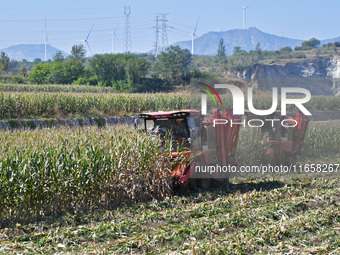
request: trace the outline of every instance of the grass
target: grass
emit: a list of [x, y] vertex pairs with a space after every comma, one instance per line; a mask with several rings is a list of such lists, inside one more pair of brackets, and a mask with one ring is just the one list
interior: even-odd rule
[[36, 224], [23, 225], [19, 224], [13, 227], [0, 230], [0, 254], [29, 254], [34, 253], [53, 254], [57, 253], [78, 254], [238, 254], [339, 254], [340, 214], [339, 179], [286, 179], [233, 180], [229, 192], [218, 189], [206, 193], [197, 192], [186, 195], [174, 196], [162, 200], [121, 207], [114, 210], [81, 215], [69, 215], [58, 218], [48, 218]]

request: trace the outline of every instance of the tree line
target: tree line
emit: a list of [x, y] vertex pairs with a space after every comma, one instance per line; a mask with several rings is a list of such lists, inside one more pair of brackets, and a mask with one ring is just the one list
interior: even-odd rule
[[226, 51], [223, 39], [219, 41], [217, 52], [215, 56], [192, 56], [188, 49], [182, 49], [178, 46], [170, 46], [156, 58], [150, 54], [97, 54], [89, 58], [85, 57], [85, 50], [83, 45], [73, 45], [69, 56], [65, 57], [61, 52], [57, 52], [50, 61], [43, 62], [37, 58], [34, 62], [20, 61], [11, 61], [3, 51], [0, 55], [0, 82], [11, 82], [17, 84], [25, 83], [38, 84], [70, 84], [104, 86], [112, 87], [114, 91], [125, 92], [154, 92], [171, 90], [173, 85], [182, 85], [189, 84], [191, 78], [219, 77], [228, 75], [236, 71], [242, 71], [266, 60], [305, 58], [308, 51], [319, 55], [325, 52], [331, 52], [336, 53], [340, 43], [336, 42], [321, 46], [319, 40], [313, 38], [304, 42], [299, 46], [294, 48], [286, 47], [276, 51], [264, 51], [259, 42], [254, 49], [248, 52], [238, 46], [234, 48], [232, 55], [226, 57]]
[[[30, 72], [24, 71], [23, 68], [18, 71], [12, 77], [12, 83], [49, 84], [70, 84], [87, 85], [108, 86], [119, 92], [154, 92], [167, 90], [171, 89], [171, 85], [178, 85], [183, 84], [190, 80], [189, 67], [191, 60], [191, 55], [189, 51], [176, 46], [170, 46], [166, 51], [162, 52], [156, 60], [149, 55], [125, 53], [126, 54], [97, 54], [89, 58], [85, 58], [85, 50], [83, 45], [74, 45], [71, 50], [71, 54], [66, 57], [59, 51], [53, 56], [53, 60], [45, 62], [37, 61]], [[2, 52], [0, 62], [0, 69], [2, 74], [11, 71], [11, 62], [7, 55]]]

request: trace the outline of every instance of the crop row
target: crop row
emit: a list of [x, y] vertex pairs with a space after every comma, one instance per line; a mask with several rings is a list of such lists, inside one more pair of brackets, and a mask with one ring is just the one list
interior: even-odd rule
[[[108, 115], [112, 116], [133, 113], [139, 113], [145, 111], [174, 110], [179, 109], [196, 108], [200, 109], [201, 105], [201, 96], [192, 96], [186, 93], [173, 93], [141, 94], [89, 93], [36, 93], [6, 92], [0, 92], [0, 119], [21, 118], [29, 119], [33, 116], [49, 117], [51, 118], [70, 117], [73, 115], [83, 116], [96, 115]], [[332, 96], [313, 96], [311, 100], [304, 106], [310, 111], [340, 110], [340, 97]], [[254, 108], [262, 110], [271, 108], [272, 101], [271, 97], [266, 94], [254, 95]], [[233, 108], [233, 101], [230, 95], [222, 98], [223, 108]], [[287, 110], [293, 112], [297, 111], [298, 109], [289, 105]], [[212, 109], [214, 105], [211, 99], [208, 102], [208, 109]], [[280, 104], [277, 109], [280, 109]]]
[[[304, 142], [302, 143], [300, 159], [297, 162], [301, 164], [318, 163], [325, 163], [330, 164], [335, 163], [340, 164], [340, 121], [334, 121], [332, 122], [310, 122], [306, 134]], [[266, 161], [268, 146], [268, 135], [262, 136], [257, 129], [251, 128], [245, 128], [240, 131], [238, 146], [235, 154], [238, 165], [258, 165], [262, 164]], [[261, 142], [259, 142], [260, 136], [261, 138]]]
[[[79, 129], [69, 129], [65, 128], [28, 131], [0, 132], [0, 216], [2, 220], [45, 216], [50, 215], [98, 210], [112, 208], [123, 203], [128, 203], [163, 197], [169, 194], [169, 188], [171, 164], [169, 159], [170, 143], [162, 147], [158, 139], [154, 140], [125, 126], [108, 127], [99, 128], [91, 127]], [[339, 163], [340, 149], [340, 130], [338, 126], [325, 126], [312, 124], [308, 130], [302, 152], [302, 163]], [[237, 165], [254, 165], [266, 162], [266, 145], [259, 142], [257, 133], [242, 128], [236, 155]]]
[[124, 126], [117, 127], [70, 129], [51, 129], [17, 132], [0, 132], [0, 226], [8, 219], [30, 218], [69, 212], [73, 213], [112, 208], [117, 205], [163, 197], [169, 194], [169, 188], [170, 164], [165, 155], [169, 147], [161, 147], [160, 141], [152, 139]]
[[32, 85], [26, 84], [22, 85], [18, 84], [0, 84], [0, 91], [3, 92], [54, 92], [75, 93], [112, 93], [114, 92], [112, 88], [112, 87], [91, 86], [89, 85]]
[[153, 111], [188, 108], [190, 104], [190, 98], [184, 95], [174, 94], [81, 94], [71, 93], [67, 94], [49, 93], [0, 93], [0, 119], [21, 118], [30, 118], [31, 116], [54, 117], [65, 117], [71, 115], [80, 115], [85, 116], [91, 114], [99, 114], [112, 116], [129, 113], [139, 113], [143, 111]]

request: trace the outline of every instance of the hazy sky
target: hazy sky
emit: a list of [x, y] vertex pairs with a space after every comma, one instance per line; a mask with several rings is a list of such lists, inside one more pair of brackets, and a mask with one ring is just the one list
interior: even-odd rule
[[242, 0], [220, 0], [206, 1], [200, 0], [190, 1], [180, 0], [164, 1], [148, 0], [142, 1], [132, 0], [128, 1], [100, 0], [84, 1], [74, 0], [14, 0], [10, 1], [2, 1], [0, 9], [0, 49], [17, 44], [44, 44], [44, 36], [45, 16], [47, 21], [48, 35], [48, 42], [53, 46], [69, 53], [73, 44], [81, 44], [94, 24], [93, 30], [88, 40], [93, 53], [100, 53], [111, 52], [112, 44], [112, 37], [111, 33], [118, 25], [115, 51], [123, 52], [124, 27], [125, 25], [124, 6], [131, 6], [130, 24], [131, 28], [132, 52], [145, 52], [152, 49], [155, 39], [154, 27], [157, 13], [167, 13], [168, 27], [168, 40], [170, 44], [182, 40], [190, 40], [194, 28], [198, 18], [200, 18], [197, 31], [198, 36], [210, 31], [221, 31], [242, 28], [242, 8], [239, 4], [248, 5], [246, 27], [256, 27], [265, 32], [281, 36], [305, 40], [315, 37], [319, 39], [327, 39], [340, 36], [340, 0], [334, 0]]

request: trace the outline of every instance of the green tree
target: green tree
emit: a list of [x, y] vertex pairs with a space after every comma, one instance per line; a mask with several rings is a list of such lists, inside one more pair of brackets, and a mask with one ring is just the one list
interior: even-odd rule
[[319, 42], [321, 41], [315, 38], [310, 38], [312, 39], [302, 42], [301, 46], [304, 48], [315, 48], [319, 47], [321, 42]]
[[292, 52], [292, 48], [289, 46], [287, 46], [282, 48], [281, 47], [280, 52], [284, 53], [288, 53]]
[[38, 64], [42, 62], [43, 61], [39, 58], [35, 58], [33, 62], [34, 64]]
[[131, 56], [127, 58], [125, 68], [126, 77], [127, 81], [131, 84], [137, 84], [140, 80], [140, 79], [145, 77], [150, 69], [151, 63], [147, 61], [143, 58], [139, 58]]
[[30, 83], [35, 84], [47, 84], [48, 82], [48, 78], [52, 70], [52, 65], [49, 63], [38, 63], [40, 64], [36, 64], [33, 69], [28, 76], [28, 79]]
[[233, 54], [237, 54], [237, 53], [241, 52], [241, 47], [239, 46], [235, 46], [233, 50]]
[[71, 58], [77, 60], [85, 61], [83, 60], [85, 60], [85, 50], [84, 45], [80, 44], [78, 45], [76, 45], [72, 46], [71, 53], [70, 59]]
[[27, 72], [28, 74], [27, 69], [28, 68], [24, 67], [20, 69], [20, 73], [25, 79], [27, 76]]
[[7, 56], [5, 52], [1, 52], [0, 57], [0, 72], [7, 72], [10, 68], [10, 58]]
[[85, 75], [85, 68], [83, 62], [80, 60], [73, 59], [69, 59], [69, 60], [61, 62], [54, 62], [52, 65], [52, 69], [47, 81], [50, 83], [59, 84], [72, 84], [72, 83]]
[[147, 74], [150, 67], [150, 63], [144, 59], [131, 54], [101, 54], [103, 55], [96, 54], [89, 62], [89, 68], [92, 74], [97, 77], [100, 84], [106, 86], [110, 86], [117, 85], [117, 90], [123, 90], [127, 92], [136, 90], [141, 78], [144, 78]]
[[301, 46], [299, 46], [295, 47], [295, 50], [313, 50], [311, 49], [319, 47], [321, 43], [320, 40], [319, 40], [315, 38], [312, 38], [306, 41], [302, 42]]
[[258, 54], [262, 54], [262, 51], [260, 42], [258, 42], [255, 47], [255, 52]]
[[53, 61], [56, 62], [61, 62], [65, 60], [63, 53], [61, 51], [57, 51], [53, 57]]
[[182, 49], [178, 46], [170, 46], [164, 51], [159, 55], [158, 60], [154, 63], [153, 71], [154, 75], [165, 79], [174, 84], [179, 84], [184, 82], [184, 78], [187, 73], [189, 69], [189, 65], [191, 61], [191, 53], [186, 49]]
[[226, 52], [224, 42], [225, 41], [221, 38], [219, 42], [217, 53], [217, 55], [216, 56], [218, 60], [222, 62], [223, 61], [225, 61], [226, 57]]
[[123, 54], [96, 54], [90, 59], [89, 64], [89, 68], [91, 73], [96, 76], [100, 84], [104, 86], [111, 86], [117, 81], [121, 81], [125, 80], [125, 58]]

